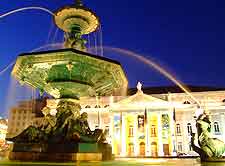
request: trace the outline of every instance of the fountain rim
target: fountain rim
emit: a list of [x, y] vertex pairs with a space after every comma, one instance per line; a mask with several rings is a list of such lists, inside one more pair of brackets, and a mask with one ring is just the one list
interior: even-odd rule
[[71, 5], [67, 5], [58, 9], [54, 11], [53, 10], [54, 16], [54, 20], [55, 22], [55, 17], [56, 19], [58, 13], [66, 9], [72, 9], [70, 8], [80, 9], [90, 12], [96, 19], [98, 23], [98, 25], [94, 31], [93, 32], [97, 31], [99, 29], [99, 25], [101, 24], [99, 16], [97, 16], [97, 14], [89, 8], [83, 5], [82, 6], [78, 6], [73, 4], [69, 4]]
[[105, 61], [116, 64], [122, 67], [121, 63], [119, 61], [111, 59], [101, 56], [93, 54], [86, 52], [81, 51], [76, 49], [70, 48], [66, 48], [64, 49], [50, 50], [44, 51], [32, 52], [22, 53], [17, 56], [21, 57], [25, 56], [34, 55], [45, 56], [45, 54], [52, 53], [68, 52], [71, 51], [71, 52], [80, 54], [94, 58]]

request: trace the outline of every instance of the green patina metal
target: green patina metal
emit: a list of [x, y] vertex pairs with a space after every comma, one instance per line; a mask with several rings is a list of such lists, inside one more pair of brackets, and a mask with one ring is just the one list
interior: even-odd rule
[[22, 55], [18, 57], [12, 73], [20, 82], [25, 83], [33, 87], [41, 90], [46, 92], [56, 98], [78, 98], [84, 96], [92, 96], [103, 95], [118, 94], [124, 90], [122, 89], [126, 89], [128, 83], [125, 75], [120, 64], [116, 61], [115, 61], [72, 49], [66, 49], [62, 50], [34, 53], [27, 53]]
[[209, 114], [204, 112], [203, 114], [199, 115], [199, 116], [196, 121], [197, 135], [198, 145], [195, 144], [195, 133], [192, 133], [191, 144], [192, 147], [195, 152], [199, 154], [202, 161], [213, 161], [217, 159], [222, 158], [222, 156], [225, 151], [225, 143], [217, 138], [213, 138], [213, 137], [210, 132], [211, 130], [211, 119]]
[[[64, 45], [66, 49], [42, 52], [30, 53], [26, 53], [19, 56], [13, 69], [12, 74], [20, 83], [29, 85], [40, 90], [41, 95], [45, 92], [56, 98], [60, 99], [55, 112], [51, 113], [51, 109], [47, 106], [41, 111], [44, 115], [43, 120], [39, 125], [27, 127], [23, 132], [16, 136], [7, 140], [14, 141], [14, 147], [9, 158], [13, 160], [27, 160], [27, 157], [33, 160], [51, 160], [46, 153], [56, 152], [65, 154], [69, 153], [73, 154], [78, 152], [97, 153], [101, 152], [103, 160], [112, 158], [111, 146], [105, 143], [107, 133], [100, 129], [90, 130], [87, 120], [87, 113], [80, 114], [80, 105], [74, 101], [84, 96], [90, 96], [119, 95], [124, 94], [128, 86], [128, 82], [126, 77], [119, 62], [109, 59], [84, 52], [86, 48], [85, 46], [86, 42], [82, 35], [91, 33], [97, 29], [99, 25], [98, 17], [89, 9], [84, 7], [80, 0], [78, 0], [76, 4], [71, 6], [66, 6], [60, 9], [56, 12], [54, 17], [56, 25], [65, 32], [65, 40]], [[22, 152], [32, 152], [26, 154], [25, 158], [19, 154]], [[58, 158], [53, 154], [53, 160], [65, 160], [62, 158]], [[73, 148], [71, 149], [70, 145], [77, 145]], [[76, 159], [72, 158], [68, 159], [72, 161]], [[25, 150], [20, 148], [26, 146]], [[40, 158], [44, 155], [45, 158]], [[78, 147], [77, 151], [75, 147]]]

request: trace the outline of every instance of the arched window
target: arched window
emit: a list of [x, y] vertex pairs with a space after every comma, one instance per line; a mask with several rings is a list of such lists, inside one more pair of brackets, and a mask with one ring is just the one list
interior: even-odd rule
[[190, 142], [189, 145], [189, 151], [192, 151], [192, 147]]
[[183, 104], [192, 104], [188, 101], [184, 101]]
[[85, 106], [85, 108], [92, 108], [90, 107], [92, 106], [89, 105]]
[[129, 127], [129, 132], [128, 135], [129, 133], [129, 137], [133, 137], [133, 126], [131, 124]]
[[180, 124], [176, 124], [176, 133], [177, 135], [181, 135], [181, 131]]
[[128, 146], [128, 155], [133, 155], [134, 153], [134, 144], [133, 143], [129, 143]]
[[151, 125], [151, 135], [152, 137], [156, 137], [156, 126], [155, 125]]
[[215, 133], [219, 133], [220, 132], [219, 123], [218, 122], [214, 122], [214, 129]]
[[100, 105], [96, 105], [95, 108], [101, 108], [101, 106]]
[[103, 107], [106, 108], [110, 106], [108, 104]]
[[178, 146], [177, 144], [178, 148], [178, 152], [182, 152], [182, 142], [178, 142]]
[[139, 144], [139, 148], [140, 152], [139, 152], [141, 156], [145, 156], [145, 144], [146, 143], [142, 142]]
[[191, 123], [188, 123], [187, 126], [188, 135], [191, 135], [192, 131], [192, 127]]

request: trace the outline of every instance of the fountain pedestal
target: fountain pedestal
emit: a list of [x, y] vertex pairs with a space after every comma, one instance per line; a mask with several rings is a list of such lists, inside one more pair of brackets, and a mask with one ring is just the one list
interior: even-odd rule
[[31, 144], [25, 143], [17, 143], [15, 144], [14, 144], [12, 152], [10, 152], [9, 157], [10, 160], [31, 161], [95, 161], [108, 160], [112, 160], [112, 149], [110, 145], [106, 143], [84, 143], [52, 144], [39, 144], [29, 143]]

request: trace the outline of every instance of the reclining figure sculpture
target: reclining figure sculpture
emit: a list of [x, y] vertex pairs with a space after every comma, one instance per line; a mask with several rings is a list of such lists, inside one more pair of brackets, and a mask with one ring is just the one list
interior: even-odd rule
[[105, 136], [107, 133], [102, 131], [101, 129], [97, 129], [93, 131], [90, 130], [87, 119], [88, 119], [88, 115], [85, 111], [80, 115], [80, 105], [73, 102], [61, 100], [57, 106], [56, 112], [52, 114], [49, 108], [45, 107], [42, 111], [44, 115], [44, 119], [40, 126], [36, 126], [32, 125], [27, 128], [20, 134], [12, 138], [6, 139], [15, 143], [66, 143], [75, 142], [73, 143], [81, 142], [98, 143], [105, 142], [106, 139]]
[[216, 138], [213, 138], [210, 132], [211, 130], [211, 122], [209, 114], [208, 115], [205, 111], [204, 113], [200, 114], [197, 119], [196, 121], [197, 135], [198, 141], [198, 145], [195, 144], [195, 133], [192, 133], [191, 141], [191, 145], [194, 151], [198, 153], [200, 155], [201, 161], [206, 161], [213, 160], [221, 158], [223, 154], [225, 151], [225, 146], [224, 142]]

